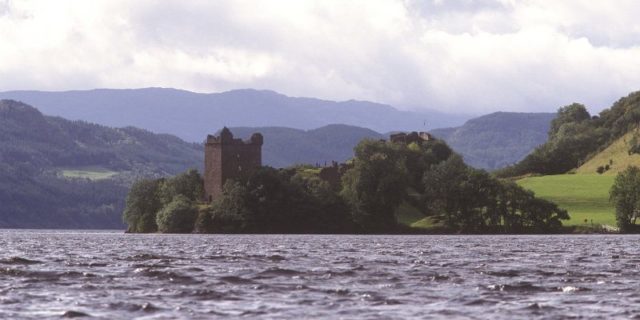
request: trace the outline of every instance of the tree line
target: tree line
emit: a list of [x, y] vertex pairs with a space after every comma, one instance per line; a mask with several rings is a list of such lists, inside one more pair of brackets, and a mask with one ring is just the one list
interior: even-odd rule
[[[548, 136], [548, 141], [537, 148], [520, 162], [496, 172], [499, 177], [515, 177], [530, 174], [540, 174], [545, 175], [566, 173], [580, 166], [592, 155], [601, 151], [614, 141], [632, 130], [636, 129], [640, 123], [640, 92], [635, 92], [615, 102], [611, 108], [603, 110], [597, 115], [591, 115], [584, 105], [576, 103], [558, 109], [557, 117], [552, 121]], [[629, 153], [640, 153], [640, 146], [637, 136], [629, 142]], [[603, 165], [602, 172], [607, 169]]]
[[128, 196], [123, 216], [129, 232], [210, 233], [392, 233], [413, 232], [397, 222], [396, 213], [399, 206], [406, 203], [418, 208], [420, 212], [441, 222], [447, 232], [486, 233], [556, 232], [562, 227], [561, 221], [568, 218], [568, 214], [549, 201], [540, 199], [512, 182], [499, 180], [484, 171], [471, 168], [441, 140], [432, 140], [405, 144], [379, 140], [363, 140], [356, 146], [354, 158], [350, 160], [340, 183], [335, 186], [319, 178], [312, 168], [301, 166], [279, 169], [263, 167], [244, 179], [229, 180], [225, 183], [222, 196], [210, 203], [203, 203], [203, 180], [195, 169], [171, 178], [140, 180], [134, 184]]

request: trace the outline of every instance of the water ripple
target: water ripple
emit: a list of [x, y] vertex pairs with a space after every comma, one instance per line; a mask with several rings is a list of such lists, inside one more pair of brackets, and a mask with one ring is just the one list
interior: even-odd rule
[[640, 249], [636, 244], [640, 237], [608, 235], [569, 236], [443, 236], [199, 235], [138, 235], [109, 232], [69, 232], [0, 230], [0, 319], [81, 318], [102, 319], [125, 318], [161, 318], [182, 319], [230, 317], [294, 319], [307, 318], [457, 318], [492, 319], [637, 318], [640, 314], [636, 306], [640, 299]]

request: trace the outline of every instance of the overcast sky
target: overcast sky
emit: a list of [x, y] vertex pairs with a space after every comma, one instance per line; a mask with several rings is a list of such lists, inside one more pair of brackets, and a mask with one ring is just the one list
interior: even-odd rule
[[34, 1], [0, 0], [0, 90], [30, 89], [57, 90], [104, 88], [172, 87], [201, 92], [217, 92], [240, 88], [270, 89], [292, 96], [308, 96], [336, 100], [358, 99], [387, 103], [403, 109], [431, 108], [447, 112], [480, 114], [498, 110], [521, 111], [551, 111], [575, 101], [585, 103], [594, 111], [607, 107], [620, 97], [640, 88], [640, 1], [546, 0], [521, 1], [505, 0], [427, 0], [423, 1], [321, 0], [260, 1], [252, 0], [76, 0]]

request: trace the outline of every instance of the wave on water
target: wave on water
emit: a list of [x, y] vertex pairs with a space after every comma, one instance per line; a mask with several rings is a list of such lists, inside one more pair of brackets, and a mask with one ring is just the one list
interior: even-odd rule
[[564, 318], [632, 318], [640, 315], [635, 306], [639, 298], [640, 277], [637, 269], [640, 253], [637, 236], [374, 236], [309, 235], [182, 235], [168, 236], [109, 233], [98, 234], [71, 232], [57, 233], [32, 231], [27, 233], [13, 232], [0, 233], [0, 242], [5, 250], [0, 253], [0, 319], [80, 318], [104, 319], [125, 318], [161, 318], [182, 319], [228, 317], [295, 319], [306, 318], [475, 318], [498, 319]]

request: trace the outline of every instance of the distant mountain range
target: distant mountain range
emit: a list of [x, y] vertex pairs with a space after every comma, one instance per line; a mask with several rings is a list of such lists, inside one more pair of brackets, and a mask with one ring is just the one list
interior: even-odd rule
[[[134, 127], [114, 128], [81, 121], [71, 121], [58, 117], [46, 116], [31, 106], [16, 101], [0, 100], [0, 227], [25, 228], [122, 228], [121, 215], [127, 190], [132, 181], [144, 177], [162, 177], [176, 174], [190, 168], [201, 169], [203, 160], [202, 144], [186, 142], [172, 135], [155, 133]], [[469, 121], [461, 127], [431, 131], [447, 141], [473, 165], [490, 168], [501, 164], [516, 161], [544, 139], [552, 114], [524, 114], [498, 113]], [[353, 156], [353, 148], [362, 138], [383, 139], [388, 136], [369, 129], [346, 125], [329, 125], [311, 130], [306, 130], [278, 127], [231, 127], [232, 132], [238, 137], [247, 138], [254, 132], [261, 132], [266, 140], [263, 149], [263, 163], [275, 167], [283, 167], [302, 163], [323, 165], [332, 161], [345, 161]]]
[[[556, 115], [551, 113], [512, 113], [500, 112], [470, 120], [469, 115], [454, 115], [431, 111], [423, 113], [400, 111], [388, 105], [354, 100], [339, 102], [310, 98], [289, 97], [272, 91], [262, 91], [249, 89], [207, 94], [196, 93], [182, 90], [159, 88], [140, 89], [101, 89], [82, 91], [50, 92], [42, 91], [14, 91], [0, 92], [0, 99], [15, 99], [38, 107], [43, 113], [73, 120], [81, 120], [113, 127], [134, 126], [154, 132], [171, 134], [190, 142], [202, 142], [207, 134], [214, 133], [224, 127], [237, 128], [239, 136], [246, 136], [246, 131], [263, 130], [275, 138], [265, 140], [265, 164], [281, 167], [296, 163], [322, 163], [333, 160], [342, 161], [351, 156], [352, 146], [363, 137], [378, 138], [382, 136], [379, 132], [406, 131], [429, 131], [446, 141], [473, 166], [490, 170], [497, 169], [519, 161], [536, 146], [545, 142], [550, 121]], [[352, 126], [349, 132], [344, 132], [344, 139], [327, 140], [320, 137], [330, 135], [335, 127], [324, 129], [320, 127], [343, 123], [342, 129]]]
[[469, 120], [461, 127], [430, 130], [433, 135], [444, 140], [457, 152], [463, 155], [465, 162], [473, 167], [491, 170], [498, 169], [515, 163], [521, 160], [536, 147], [546, 142], [551, 121], [556, 117], [556, 113], [522, 113], [498, 112]]
[[0, 99], [14, 99], [38, 107], [44, 114], [58, 116], [73, 120], [81, 120], [114, 127], [133, 126], [159, 133], [169, 133], [191, 142], [202, 142], [207, 134], [215, 132], [223, 127], [285, 127], [305, 130], [309, 130], [332, 124], [343, 124], [368, 128], [379, 132], [423, 130], [460, 125], [472, 116], [446, 114], [435, 111], [421, 112], [400, 111], [388, 105], [364, 101], [351, 100], [339, 102], [309, 98], [298, 98], [290, 97], [271, 91], [261, 91], [249, 89], [207, 94], [196, 93], [182, 90], [158, 88], [145, 89], [102, 89], [83, 91], [49, 92], [41, 91], [16, 91], [0, 92]]

